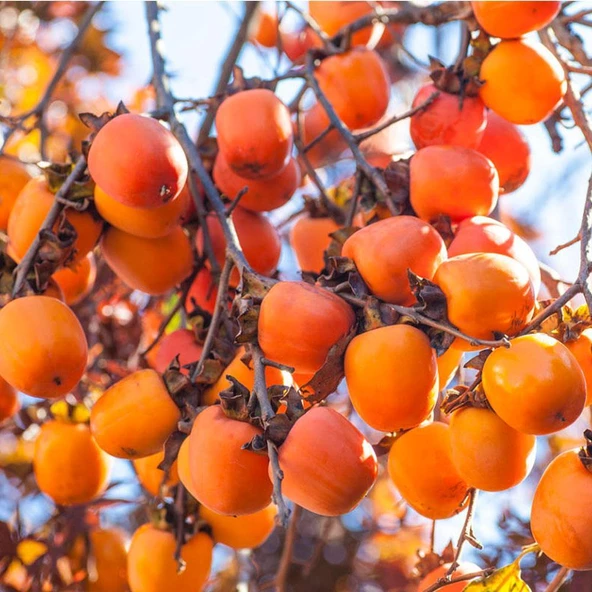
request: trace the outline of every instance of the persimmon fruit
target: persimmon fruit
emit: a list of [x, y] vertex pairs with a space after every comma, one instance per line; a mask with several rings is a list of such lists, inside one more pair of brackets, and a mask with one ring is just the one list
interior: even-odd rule
[[177, 356], [182, 370], [185, 374], [187, 370], [182, 367], [199, 361], [203, 349], [201, 345], [197, 343], [195, 333], [188, 329], [178, 329], [163, 337], [158, 344], [154, 367], [157, 372], [163, 373]]
[[86, 257], [74, 263], [68, 267], [64, 267], [55, 272], [52, 277], [55, 281], [62, 292], [65, 302], [70, 306], [76, 305], [86, 298], [93, 289], [96, 278], [97, 270], [95, 260], [93, 253], [89, 253]]
[[20, 403], [17, 391], [0, 376], [0, 424], [4, 421], [14, 416], [20, 409]]
[[94, 528], [89, 533], [89, 540], [90, 546], [89, 559], [93, 562], [94, 569], [90, 569], [86, 592], [124, 592], [128, 591], [127, 582], [127, 553], [124, 536], [118, 529]]
[[179, 476], [177, 468], [177, 460], [172, 464], [166, 481], [164, 471], [158, 468], [159, 464], [164, 460], [164, 450], [151, 455], [133, 460], [133, 465], [141, 485], [153, 496], [158, 496], [162, 485], [167, 488], [171, 488], [179, 483]]
[[20, 162], [12, 158], [3, 155], [0, 159], [0, 230], [7, 230], [8, 220], [11, 212], [19, 194], [26, 184], [31, 180], [31, 176], [28, 171], [26, 166]]
[[210, 314], [214, 313], [218, 291], [217, 286], [209, 269], [204, 267], [197, 274], [189, 289], [185, 302], [185, 306], [188, 313], [192, 313], [197, 307]]
[[583, 331], [576, 339], [565, 343], [567, 347], [574, 356], [583, 372], [585, 376], [587, 397], [586, 398], [586, 406], [592, 405], [592, 329], [588, 328]]
[[304, 271], [309, 271], [319, 273], [325, 266], [324, 253], [331, 243], [331, 239], [330, 234], [338, 230], [339, 226], [332, 218], [326, 217], [312, 217], [305, 215], [298, 219], [292, 228], [290, 234], [290, 243], [295, 254], [299, 267]]

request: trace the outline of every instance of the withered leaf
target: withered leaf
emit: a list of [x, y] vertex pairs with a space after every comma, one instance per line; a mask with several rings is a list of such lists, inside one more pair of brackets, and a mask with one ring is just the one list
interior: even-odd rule
[[288, 418], [286, 414], [277, 414], [268, 423], [264, 431], [264, 435], [266, 439], [272, 441], [276, 446], [280, 446], [285, 441], [292, 426], [293, 422]]
[[261, 434], [257, 434], [252, 440], [244, 444], [241, 448], [244, 450], [248, 450], [259, 454], [266, 455], [267, 453], [267, 445], [265, 437]]
[[166, 439], [164, 446], [164, 457], [157, 468], [165, 472], [167, 478], [173, 464], [176, 460], [181, 446], [186, 437], [186, 435], [179, 431], [175, 431]]
[[433, 320], [448, 323], [446, 298], [443, 292], [438, 285], [428, 280], [417, 275], [408, 268], [407, 273], [411, 289], [419, 304], [415, 307], [419, 310], [426, 316]]
[[492, 349], [486, 349], [481, 351], [475, 356], [470, 359], [465, 363], [463, 367], [469, 369], [477, 370], [478, 371], [482, 371], [484, 364], [486, 360], [492, 352]]
[[373, 448], [377, 457], [383, 456], [388, 454], [397, 436], [389, 435], [385, 435], [377, 444], [373, 445]]
[[400, 159], [389, 163], [384, 172], [385, 182], [391, 193], [390, 198], [391, 202], [396, 206], [397, 210], [402, 213], [409, 203], [409, 186], [410, 180], [409, 171], [410, 159]]
[[225, 367], [224, 363], [218, 359], [208, 358], [205, 362], [202, 370], [195, 379], [196, 384], [214, 384], [221, 375]]
[[249, 389], [233, 376], [227, 374], [226, 379], [232, 384], [227, 388], [219, 393], [221, 405], [226, 415], [235, 419], [243, 421], [248, 420], [249, 416], [248, 402], [250, 397], [250, 393]]

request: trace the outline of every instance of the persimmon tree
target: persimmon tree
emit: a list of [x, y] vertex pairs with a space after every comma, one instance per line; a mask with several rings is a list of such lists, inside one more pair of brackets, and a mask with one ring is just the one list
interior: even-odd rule
[[[592, 586], [592, 434], [588, 407], [592, 401], [592, 179], [587, 191], [579, 235], [553, 252], [580, 244], [579, 274], [571, 281], [537, 259], [524, 228], [504, 215], [504, 201], [531, 176], [546, 176], [530, 164], [530, 146], [519, 126], [544, 124], [552, 151], [561, 152], [566, 133], [592, 148], [592, 126], [585, 107], [592, 65], [584, 41], [591, 11], [580, 2], [310, 2], [308, 6], [248, 2], [211, 97], [178, 98], [173, 92], [157, 2], [144, 3], [153, 76], [150, 84], [118, 104], [102, 95], [89, 100], [83, 85], [120, 75], [120, 58], [95, 22], [104, 2], [5, 3], [0, 7], [3, 141], [0, 157], [0, 468], [0, 589], [8, 591], [331, 590], [478, 591], [589, 590]], [[405, 40], [421, 25], [433, 32], [454, 21], [459, 56], [449, 65], [433, 57], [422, 73]], [[246, 43], [277, 64], [273, 78], [248, 77], [237, 63]], [[502, 544], [479, 543], [480, 515], [497, 515]], [[78, 31], [66, 47], [46, 43], [57, 18]], [[389, 134], [403, 121], [415, 150], [404, 152]], [[526, 521], [517, 508], [500, 512], [501, 498], [529, 507]], [[202, 113], [197, 134], [187, 128], [186, 113]], [[403, 101], [402, 87], [411, 84], [415, 95]], [[282, 87], [288, 80], [295, 91], [287, 101]], [[294, 254], [294, 264], [281, 261], [282, 251]], [[408, 105], [393, 115], [393, 99]]]

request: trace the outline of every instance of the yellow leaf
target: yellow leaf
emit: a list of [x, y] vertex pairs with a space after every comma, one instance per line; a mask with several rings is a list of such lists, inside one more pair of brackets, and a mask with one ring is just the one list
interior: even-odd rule
[[32, 565], [38, 558], [47, 553], [48, 549], [45, 544], [35, 540], [30, 539], [26, 539], [17, 544], [17, 555], [24, 565]]

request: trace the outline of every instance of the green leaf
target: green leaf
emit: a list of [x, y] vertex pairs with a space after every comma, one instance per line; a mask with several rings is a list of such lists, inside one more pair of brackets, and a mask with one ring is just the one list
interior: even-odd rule
[[495, 571], [484, 579], [470, 583], [467, 587], [465, 587], [463, 592], [532, 592], [530, 588], [521, 578], [521, 570], [518, 562], [516, 561]]

